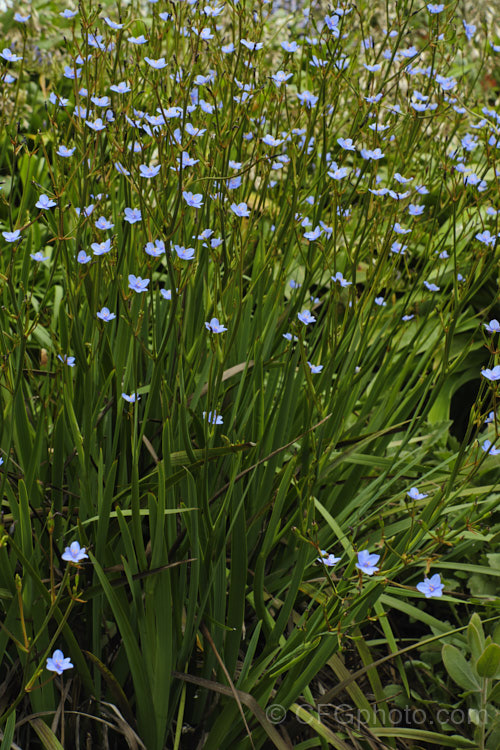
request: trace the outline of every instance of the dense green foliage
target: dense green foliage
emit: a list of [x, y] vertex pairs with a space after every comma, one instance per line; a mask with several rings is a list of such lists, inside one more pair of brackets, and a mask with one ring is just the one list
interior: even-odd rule
[[[248, 2], [121, 4], [106, 9], [84, 0], [73, 15], [52, 3], [33, 6], [30, 17], [4, 13], [0, 129], [0, 337], [1, 357], [0, 428], [2, 517], [0, 531], [0, 727], [3, 747], [75, 747], [89, 735], [97, 746], [163, 748], [356, 748], [499, 747], [500, 638], [496, 581], [500, 575], [496, 396], [498, 281], [497, 249], [500, 124], [494, 68], [500, 49], [485, 27], [473, 28], [458, 8], [365, 2], [337, 9]], [[55, 649], [71, 660], [72, 669], [57, 669]], [[362, 564], [365, 550], [378, 556], [375, 572]], [[436, 573], [445, 590], [425, 588]]]

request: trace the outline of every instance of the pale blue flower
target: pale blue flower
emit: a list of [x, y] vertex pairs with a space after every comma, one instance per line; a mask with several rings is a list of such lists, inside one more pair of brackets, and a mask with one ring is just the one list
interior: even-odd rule
[[182, 195], [188, 206], [194, 207], [198, 209], [203, 205], [203, 199], [202, 201], [203, 196], [201, 193], [197, 194], [193, 194], [192, 192], [188, 191], [182, 191]]
[[156, 176], [160, 171], [161, 165], [154, 166], [150, 165], [141, 164], [139, 168], [140, 172], [140, 176], [146, 178], [152, 178]]
[[250, 210], [245, 202], [242, 202], [238, 204], [232, 203], [230, 207], [234, 214], [239, 217], [248, 217], [250, 214]]
[[105, 17], [104, 20], [108, 27], [112, 29], [113, 30], [119, 30], [123, 28], [125, 24], [121, 23], [117, 23], [113, 21], [108, 17]]
[[109, 230], [113, 228], [114, 228], [114, 224], [103, 216], [99, 217], [95, 222], [95, 226], [97, 229], [104, 230]]
[[358, 561], [355, 566], [364, 573], [370, 576], [377, 572], [380, 568], [375, 566], [381, 556], [377, 554], [370, 554], [369, 550], [364, 550], [358, 552]]
[[[148, 64], [151, 67], [157, 70], [161, 70], [167, 66], [167, 64], [164, 57], [162, 57], [158, 59], [152, 59], [148, 57], [143, 58]], [[131, 41], [130, 38], [129, 41]]]
[[379, 306], [386, 306], [386, 303], [383, 296], [379, 296], [374, 299], [375, 304]]
[[312, 108], [317, 104], [319, 97], [313, 94], [310, 91], [306, 90], [296, 94], [297, 97], [301, 103], [301, 104], [305, 104], [308, 108]]
[[487, 439], [486, 439], [481, 446], [483, 451], [487, 453], [492, 456], [495, 456], [500, 454], [500, 448], [493, 446], [491, 441]]
[[263, 48], [263, 43], [261, 42], [252, 42], [245, 39], [241, 39], [240, 42], [244, 46], [251, 51], [258, 51]]
[[420, 492], [417, 487], [411, 487], [409, 491], [407, 493], [408, 497], [415, 500], [420, 500], [425, 498], [429, 496], [428, 495]]
[[493, 234], [493, 236], [488, 229], [482, 232], [475, 235], [475, 238], [484, 244], [489, 245], [493, 245], [496, 241], [497, 235]]
[[297, 314], [297, 316], [301, 322], [305, 325], [307, 325], [316, 321], [315, 317], [311, 315], [310, 311], [306, 309], [301, 312]]
[[355, 151], [355, 147], [351, 138], [339, 138], [338, 137], [337, 142], [342, 149], [350, 151]]
[[105, 307], [103, 307], [100, 311], [96, 313], [97, 317], [105, 322], [108, 322], [116, 318], [116, 314], [111, 312], [110, 312], [109, 308]]
[[73, 665], [69, 657], [65, 658], [63, 652], [57, 648], [53, 653], [52, 657], [47, 658], [46, 666], [47, 670], [55, 672], [60, 676], [65, 670], [73, 668]]
[[17, 229], [11, 232], [9, 231], [2, 231], [2, 234], [6, 242], [12, 243], [16, 242], [21, 239], [21, 229]]
[[40, 209], [44, 210], [48, 209], [57, 205], [57, 202], [51, 199], [45, 194], [41, 194], [35, 206]]
[[195, 255], [195, 251], [193, 247], [187, 248], [183, 246], [175, 245], [174, 244], [173, 248], [178, 256], [180, 258], [184, 260], [192, 260]]
[[93, 251], [93, 255], [100, 256], [110, 252], [111, 248], [111, 239], [108, 239], [103, 242], [99, 243], [91, 243], [91, 248]]
[[335, 283], [339, 283], [341, 287], [346, 287], [350, 286], [353, 282], [348, 281], [344, 278], [342, 273], [338, 270], [335, 275], [336, 276], [331, 276], [331, 278]]
[[87, 254], [84, 250], [80, 250], [77, 257], [77, 262], [81, 264], [86, 264], [92, 260], [91, 256]]
[[4, 48], [0, 53], [0, 57], [1, 57], [8, 62], [16, 62], [21, 60], [24, 58], [21, 56], [19, 56], [14, 53], [8, 48]]
[[135, 393], [128, 395], [126, 393], [122, 393], [122, 398], [129, 403], [134, 403], [139, 400], [140, 400], [141, 397]]
[[125, 220], [131, 224], [138, 222], [142, 220], [142, 215], [140, 209], [126, 207], [124, 211], [125, 217], [124, 215]]
[[148, 242], [145, 247], [145, 252], [149, 255], [156, 258], [160, 256], [165, 253], [165, 243], [161, 239], [157, 239], [153, 242]]
[[481, 370], [481, 374], [487, 379], [491, 381], [495, 381], [500, 380], [500, 365], [496, 365], [491, 369], [488, 368]]
[[317, 374], [321, 372], [323, 368], [323, 365], [313, 365], [310, 361], [306, 361], [309, 366], [310, 370], [312, 374]]
[[338, 563], [342, 559], [339, 557], [335, 557], [332, 553], [328, 553], [324, 550], [320, 550], [320, 555], [322, 556], [316, 558], [317, 562], [321, 562], [328, 567], [332, 567]]
[[89, 128], [90, 128], [96, 132], [102, 131], [102, 130], [106, 129], [106, 125], [103, 123], [102, 118], [98, 118], [94, 121], [85, 120], [85, 122]]
[[39, 262], [43, 262], [49, 260], [48, 256], [44, 256], [42, 252], [40, 251], [35, 252], [37, 253], [31, 253], [30, 256], [34, 261]]
[[116, 93], [127, 93], [131, 91], [131, 88], [127, 82], [123, 81], [117, 84], [110, 85], [110, 90]]
[[137, 277], [133, 274], [129, 274], [128, 279], [129, 285], [129, 289], [138, 293], [147, 292], [150, 279], [142, 279], [142, 277]]
[[76, 149], [76, 147], [71, 148], [67, 148], [65, 145], [61, 144], [56, 152], [57, 155], [67, 158], [72, 156]]
[[224, 332], [228, 330], [224, 325], [220, 324], [217, 318], [213, 317], [209, 322], [205, 322], [205, 327], [210, 331], [217, 334]]
[[74, 367], [75, 365], [75, 357], [73, 356], [69, 356], [65, 355], [61, 356], [62, 355], [57, 355], [58, 359], [64, 364], [69, 365], [67, 366]]
[[425, 280], [423, 283], [429, 291], [436, 292], [440, 290], [440, 287], [433, 283]]
[[203, 412], [203, 417], [207, 419], [208, 422], [212, 424], [219, 425], [223, 424], [223, 420], [222, 415], [218, 414], [217, 411], [213, 410], [215, 411], [210, 411], [209, 410], [208, 415], [206, 411]]
[[497, 319], [493, 319], [488, 322], [490, 323], [485, 323], [483, 324], [486, 329], [487, 332], [492, 334], [500, 332], [500, 323]]
[[428, 598], [433, 597], [438, 597], [442, 596], [444, 586], [441, 582], [440, 575], [435, 573], [430, 580], [424, 576], [424, 581], [417, 584], [416, 588]]
[[64, 552], [61, 556], [62, 560], [76, 564], [80, 562], [84, 559], [88, 559], [88, 555], [86, 553], [86, 548], [81, 548], [78, 541], [75, 541], [70, 544], [70, 546], [66, 547]]
[[281, 70], [280, 70], [271, 76], [273, 81], [278, 89], [282, 83], [285, 83], [292, 77], [293, 73], [287, 73]]

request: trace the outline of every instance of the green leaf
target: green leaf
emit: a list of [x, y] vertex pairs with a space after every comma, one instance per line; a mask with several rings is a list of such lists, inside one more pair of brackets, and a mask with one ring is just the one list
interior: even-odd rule
[[16, 719], [16, 715], [14, 710], [8, 718], [6, 724], [5, 729], [3, 734], [3, 738], [0, 746], [0, 750], [11, 750], [15, 727]]
[[472, 653], [473, 659], [478, 660], [484, 648], [485, 643], [484, 632], [480, 617], [475, 612], [472, 616], [467, 629], [467, 635], [468, 643]]
[[30, 720], [30, 724], [38, 736], [43, 746], [44, 750], [65, 750], [50, 728], [39, 718]]
[[442, 649], [442, 656], [445, 667], [451, 678], [461, 687], [468, 691], [477, 691], [482, 688], [475, 675], [471, 665], [457, 648], [449, 644], [445, 644]]
[[500, 666], [500, 646], [495, 643], [490, 643], [484, 650], [476, 664], [476, 670], [479, 676], [487, 678], [492, 678], [497, 672]]

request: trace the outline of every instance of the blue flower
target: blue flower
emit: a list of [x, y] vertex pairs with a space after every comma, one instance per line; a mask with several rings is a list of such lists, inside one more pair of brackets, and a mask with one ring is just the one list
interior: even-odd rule
[[97, 229], [104, 230], [108, 230], [114, 228], [114, 224], [103, 216], [99, 217], [95, 222], [95, 226]]
[[69, 356], [65, 355], [61, 356], [62, 355], [57, 355], [59, 360], [63, 363], [69, 365], [67, 366], [74, 367], [75, 365], [75, 357], [73, 356]]
[[441, 582], [440, 575], [438, 574], [434, 574], [431, 579], [424, 577], [424, 581], [417, 584], [416, 588], [428, 598], [433, 597], [433, 596], [438, 597], [442, 596], [444, 586]]
[[481, 374], [487, 379], [491, 381], [495, 381], [500, 380], [500, 365], [497, 365], [491, 369], [488, 368], [481, 370]]
[[167, 64], [164, 57], [162, 57], [158, 59], [152, 59], [148, 57], [143, 58], [148, 64], [151, 67], [157, 70], [159, 70], [164, 68], [168, 65]]
[[94, 255], [99, 256], [108, 253], [111, 249], [111, 239], [108, 239], [101, 243], [91, 243], [91, 247]]
[[242, 202], [238, 204], [232, 203], [230, 208], [236, 216], [241, 217], [248, 217], [250, 214], [250, 210], [245, 202]]
[[81, 264], [86, 264], [91, 261], [91, 256], [87, 254], [84, 250], [80, 250], [77, 257], [77, 262]]
[[321, 562], [328, 567], [332, 567], [338, 563], [342, 559], [339, 557], [335, 557], [332, 553], [328, 553], [324, 550], [320, 550], [321, 556], [316, 558], [317, 562]]
[[81, 548], [78, 541], [75, 541], [70, 544], [70, 546], [66, 547], [64, 552], [61, 556], [61, 559], [65, 561], [75, 563], [75, 564], [80, 562], [84, 559], [88, 559], [88, 555], [86, 553], [86, 548]]
[[297, 314], [298, 317], [301, 322], [305, 325], [307, 325], [316, 321], [315, 317], [311, 315], [310, 311], [306, 309], [306, 310], [303, 311]]
[[135, 393], [128, 395], [126, 393], [122, 393], [122, 398], [129, 403], [134, 403], [139, 400], [140, 400], [140, 396]]
[[131, 224], [138, 222], [142, 220], [142, 215], [140, 209], [133, 209], [127, 207], [124, 211], [125, 216], [124, 217], [125, 221], [129, 222]]
[[105, 322], [108, 322], [116, 318], [116, 314], [110, 312], [109, 308], [105, 307], [103, 307], [100, 311], [96, 313], [97, 317]]
[[385, 301], [383, 296], [379, 296], [374, 299], [375, 304], [379, 306], [386, 306], [387, 303]]
[[194, 248], [185, 248], [184, 246], [174, 245], [174, 249], [178, 256], [180, 258], [184, 260], [190, 260], [194, 258], [195, 252]]
[[411, 499], [420, 500], [425, 498], [429, 495], [422, 493], [419, 492], [418, 488], [414, 487], [411, 487], [407, 494]]
[[493, 446], [490, 440], [486, 439], [482, 445], [482, 450], [492, 456], [499, 455], [500, 453], [500, 448], [497, 448]]
[[30, 256], [34, 261], [41, 262], [47, 261], [49, 259], [48, 256], [44, 256], [42, 252], [38, 250], [35, 254], [31, 253]]
[[104, 20], [108, 27], [112, 29], [113, 30], [119, 30], [123, 28], [125, 24], [121, 23], [117, 23], [113, 21], [108, 17], [105, 17]]
[[57, 202], [50, 199], [48, 197], [46, 194], [41, 194], [35, 206], [36, 207], [43, 210], [48, 209], [57, 205]]
[[241, 39], [240, 42], [244, 46], [251, 51], [257, 51], [263, 48], [263, 43], [259, 42], [252, 42], [245, 39]]
[[341, 287], [347, 287], [353, 283], [344, 279], [343, 274], [339, 271], [337, 272], [336, 272], [335, 276], [331, 276], [331, 278], [335, 283], [339, 283]]
[[205, 410], [203, 413], [203, 417], [206, 418], [209, 423], [218, 425], [223, 424], [223, 420], [222, 415], [219, 414], [215, 411], [209, 411], [208, 414]]
[[309, 366], [311, 373], [314, 374], [320, 373], [323, 368], [323, 365], [313, 365], [311, 362], [307, 361], [307, 363]]
[[61, 144], [56, 152], [57, 155], [67, 158], [72, 156], [76, 149], [76, 147], [71, 148], [67, 148], [65, 145]]
[[3, 231], [2, 234], [5, 240], [10, 243], [16, 242], [21, 239], [21, 230], [17, 229], [11, 232], [7, 231]]
[[436, 4], [430, 3], [426, 5], [428, 10], [431, 14], [437, 14], [441, 13], [444, 9], [445, 5], [443, 4]]
[[160, 171], [162, 165], [152, 166], [148, 166], [142, 163], [139, 168], [141, 177], [147, 178], [151, 178], [156, 176]]
[[145, 35], [141, 35], [138, 37], [128, 37], [127, 41], [130, 43], [140, 45], [146, 44], [148, 40], [143, 36]]
[[278, 89], [282, 83], [285, 83], [292, 77], [293, 73], [286, 73], [280, 70], [271, 76], [273, 81]]
[[145, 247], [145, 252], [149, 255], [153, 257], [159, 257], [165, 253], [165, 244], [161, 239], [157, 239], [153, 242], [148, 242]]
[[217, 334], [224, 332], [228, 330], [224, 325], [220, 324], [217, 318], [213, 317], [209, 322], [205, 322], [205, 327], [210, 331]]
[[47, 658], [46, 666], [47, 670], [55, 672], [59, 675], [62, 675], [63, 671], [73, 668], [73, 665], [69, 657], [65, 658], [63, 653], [60, 649], [56, 649], [51, 657]]
[[484, 244], [489, 245], [493, 245], [497, 239], [497, 235], [493, 234], [492, 236], [489, 230], [486, 230], [482, 232], [475, 235], [475, 238]]
[[377, 554], [370, 554], [368, 549], [367, 551], [366, 549], [358, 552], [358, 561], [355, 566], [364, 573], [370, 576], [377, 572], [380, 568], [375, 566], [381, 556]]
[[308, 108], [312, 108], [317, 104], [319, 97], [313, 94], [310, 91], [306, 90], [301, 93], [296, 93], [297, 97], [301, 103], [301, 104], [305, 104]]
[[436, 292], [440, 290], [440, 287], [433, 283], [426, 280], [423, 283], [429, 291]]
[[424, 210], [425, 210], [425, 206], [421, 205], [411, 204], [409, 204], [408, 208], [409, 214], [413, 216], [417, 216], [423, 214]]
[[131, 87], [124, 81], [121, 82], [117, 84], [110, 85], [110, 90], [116, 93], [127, 93], [131, 91]]
[[337, 143], [339, 144], [340, 148], [342, 148], [346, 151], [356, 151], [356, 147], [352, 141], [352, 138], [337, 138]]
[[8, 48], [4, 48], [2, 52], [0, 52], [0, 57], [1, 57], [8, 62], [16, 62], [21, 60], [24, 58], [21, 56], [19, 56], [14, 53]]
[[129, 289], [133, 290], [139, 293], [148, 291], [147, 287], [149, 286], [150, 279], [143, 279], [132, 274], [128, 275]]
[[182, 195], [187, 204], [192, 207], [199, 208], [203, 205], [203, 199], [202, 201], [203, 195], [201, 194], [194, 194], [189, 191], [182, 191]]
[[483, 324], [486, 329], [487, 332], [492, 334], [500, 332], [500, 324], [498, 320], [494, 319], [493, 319], [488, 322], [490, 323], [485, 323]]
[[94, 122], [87, 120], [85, 120], [85, 122], [89, 128], [90, 128], [96, 132], [102, 131], [102, 130], [106, 129], [106, 125], [103, 123], [102, 118], [97, 118]]

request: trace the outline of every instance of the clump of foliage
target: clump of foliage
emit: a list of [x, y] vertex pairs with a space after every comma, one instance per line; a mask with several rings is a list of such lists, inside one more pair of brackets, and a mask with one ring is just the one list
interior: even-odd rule
[[[332, 8], [264, 2], [120, 2], [105, 9], [86, 0], [73, 10], [46, 4], [4, 14], [0, 118], [0, 344], [1, 350], [0, 429], [2, 514], [0, 532], [1, 746], [56, 747], [91, 737], [112, 747], [233, 748], [497, 747], [499, 640], [482, 629], [496, 624], [498, 564], [488, 555], [498, 537], [498, 305], [498, 107], [483, 94], [500, 47], [486, 28], [461, 17], [455, 4], [360, 3]], [[470, 394], [459, 435], [451, 420], [462, 388]], [[397, 708], [426, 710], [423, 721], [395, 718]], [[469, 627], [471, 662], [457, 652], [473, 611]], [[462, 723], [433, 711], [466, 706]], [[473, 679], [479, 694], [446, 699]]]

